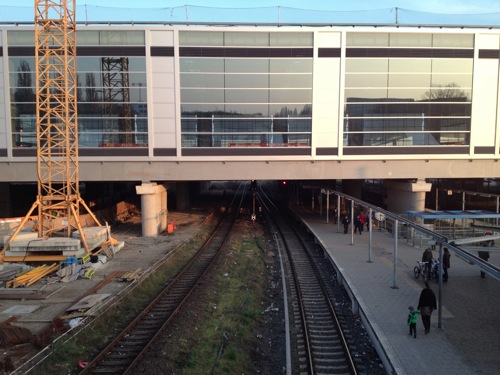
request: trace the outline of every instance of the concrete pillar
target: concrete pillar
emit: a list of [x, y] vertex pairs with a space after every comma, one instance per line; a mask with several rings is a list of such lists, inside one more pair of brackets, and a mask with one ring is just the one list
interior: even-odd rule
[[163, 188], [161, 192], [161, 204], [160, 208], [161, 216], [161, 226], [162, 230], [167, 227], [168, 221], [168, 209], [167, 207], [168, 195], [166, 187]]
[[155, 183], [143, 182], [140, 186], [136, 186], [136, 191], [138, 195], [141, 195], [142, 229], [142, 236], [147, 237], [154, 237], [159, 235], [167, 226], [166, 217], [166, 197], [163, 199], [162, 195], [166, 194], [166, 190], [164, 186]]
[[419, 179], [411, 181], [397, 181], [387, 180], [383, 182], [387, 189], [387, 210], [399, 214], [406, 214], [407, 211], [421, 211], [425, 209], [425, 193], [431, 191], [432, 183], [425, 183], [425, 179]]

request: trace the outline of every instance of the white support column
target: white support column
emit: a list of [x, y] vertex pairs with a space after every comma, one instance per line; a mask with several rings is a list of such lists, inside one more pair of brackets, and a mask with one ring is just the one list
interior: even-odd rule
[[141, 195], [142, 229], [142, 236], [147, 237], [157, 237], [166, 227], [166, 190], [164, 186], [158, 185], [155, 183], [143, 182], [140, 186], [136, 186], [136, 191], [138, 195]]
[[421, 211], [425, 209], [425, 193], [431, 191], [432, 184], [425, 182], [425, 179], [418, 179], [415, 181], [410, 181], [404, 182], [387, 180], [383, 183], [387, 188], [387, 209], [392, 212], [399, 214], [404, 214], [408, 211]]

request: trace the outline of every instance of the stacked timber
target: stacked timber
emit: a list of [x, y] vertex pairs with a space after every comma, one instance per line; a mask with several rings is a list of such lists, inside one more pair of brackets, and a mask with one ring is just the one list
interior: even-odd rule
[[11, 288], [26, 287], [30, 286], [42, 278], [50, 274], [56, 272], [59, 268], [59, 264], [55, 263], [51, 265], [43, 265], [22, 273], [6, 283], [6, 288]]

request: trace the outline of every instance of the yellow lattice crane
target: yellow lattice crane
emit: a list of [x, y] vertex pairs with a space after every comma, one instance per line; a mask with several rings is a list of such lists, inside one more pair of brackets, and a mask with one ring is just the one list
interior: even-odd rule
[[5, 252], [33, 213], [37, 211], [36, 229], [39, 238], [60, 237], [70, 237], [74, 231], [79, 230], [81, 242], [87, 253], [91, 251], [88, 246], [80, 222], [80, 207], [87, 210], [97, 226], [102, 226], [80, 196], [79, 188], [77, 104], [76, 33], [75, 0], [35, 0], [35, 52], [36, 74], [36, 107], [38, 192], [36, 201], [0, 253], [0, 262], [4, 260]]

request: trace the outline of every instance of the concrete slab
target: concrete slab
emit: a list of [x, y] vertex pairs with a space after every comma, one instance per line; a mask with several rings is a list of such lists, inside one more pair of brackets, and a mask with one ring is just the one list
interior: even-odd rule
[[38, 239], [38, 238], [31, 240], [17, 240], [17, 238], [10, 244], [9, 248], [9, 252], [13, 253], [20, 252], [26, 253], [27, 252], [47, 252], [62, 251], [60, 252], [68, 251], [76, 253], [80, 252], [80, 240], [71, 238], [63, 237], [54, 237], [46, 239]]
[[[21, 230], [16, 236], [15, 241], [27, 241], [34, 240], [38, 238], [38, 233], [30, 230]], [[8, 242], [12, 236], [13, 232], [3, 236], [3, 242], [4, 244]]]
[[37, 310], [40, 306], [41, 305], [15, 305], [1, 312], [3, 314], [15, 315], [22, 314], [29, 314]]
[[[82, 228], [83, 233], [87, 242], [88, 247], [92, 250], [102, 245], [102, 243], [106, 241], [108, 237], [107, 236], [107, 230], [105, 226], [99, 227], [88, 227]], [[75, 231], [72, 235], [73, 238], [81, 240], [81, 236], [80, 231]]]
[[[105, 226], [100, 226], [95, 227], [86, 227], [82, 228], [84, 234], [87, 241], [96, 239], [97, 238], [102, 238], [106, 239], [107, 234], [107, 230]], [[72, 235], [73, 238], [81, 238], [80, 232], [79, 231], [75, 231]]]

